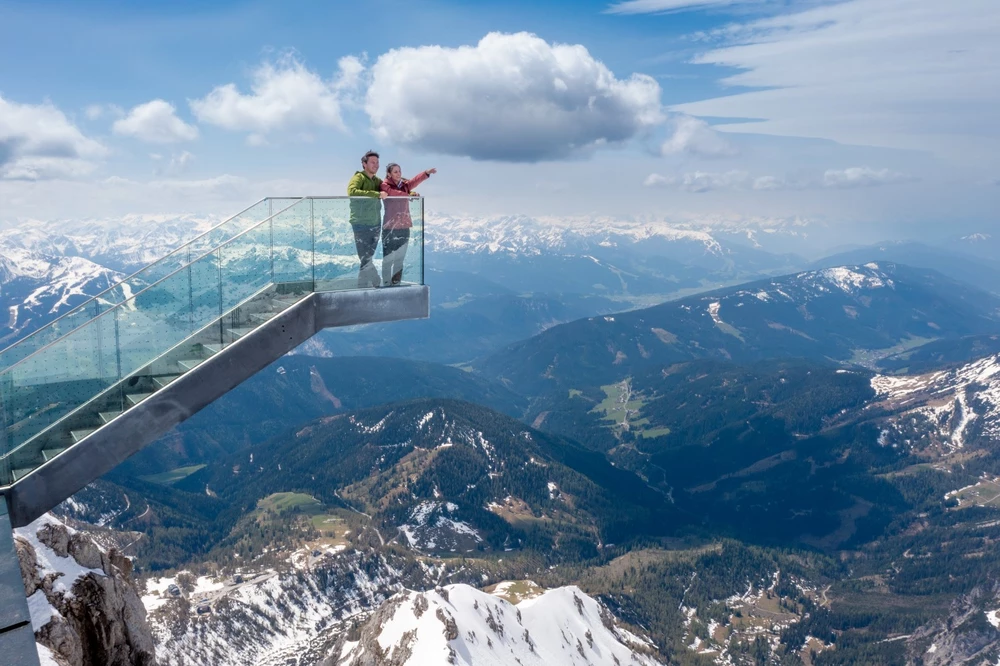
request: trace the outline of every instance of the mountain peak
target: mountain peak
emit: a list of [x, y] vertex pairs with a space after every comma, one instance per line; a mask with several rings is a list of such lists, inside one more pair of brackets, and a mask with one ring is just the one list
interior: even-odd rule
[[[861, 266], [843, 266], [824, 269], [811, 274], [817, 277], [849, 294], [854, 294], [863, 289], [893, 288], [894, 284], [891, 278], [883, 271], [881, 266], [874, 261]], [[806, 277], [810, 274], [802, 274]]]
[[352, 666], [371, 663], [414, 664], [453, 664], [518, 663], [523, 665], [556, 666], [593, 663], [655, 665], [660, 663], [648, 655], [656, 646], [620, 627], [607, 609], [575, 586], [554, 589], [517, 605], [464, 584], [456, 584], [424, 592], [406, 590], [389, 599], [373, 616], [362, 630], [359, 642], [345, 644], [346, 655], [342, 662]]

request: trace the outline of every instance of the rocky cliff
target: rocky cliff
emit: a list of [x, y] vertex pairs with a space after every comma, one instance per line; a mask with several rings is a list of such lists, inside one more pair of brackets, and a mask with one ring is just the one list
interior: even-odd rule
[[15, 531], [15, 542], [31, 614], [32, 625], [43, 661], [61, 666], [152, 666], [156, 663], [153, 638], [146, 620], [146, 613], [132, 577], [132, 562], [114, 549], [105, 552], [86, 534], [76, 532], [49, 514], [26, 527]]
[[929, 623], [917, 629], [907, 638], [908, 666], [956, 666], [968, 664], [994, 665], [1000, 662], [1000, 582], [976, 587], [968, 594], [960, 596], [953, 602], [948, 616]]

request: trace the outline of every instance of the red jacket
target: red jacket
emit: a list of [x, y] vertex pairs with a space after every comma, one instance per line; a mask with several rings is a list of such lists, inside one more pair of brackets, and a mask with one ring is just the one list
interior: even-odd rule
[[388, 178], [381, 183], [380, 189], [389, 195], [383, 202], [385, 207], [385, 212], [383, 224], [384, 229], [393, 230], [408, 229], [412, 227], [412, 221], [409, 210], [409, 199], [412, 191], [430, 176], [426, 172], [422, 172], [417, 176], [394, 183]]

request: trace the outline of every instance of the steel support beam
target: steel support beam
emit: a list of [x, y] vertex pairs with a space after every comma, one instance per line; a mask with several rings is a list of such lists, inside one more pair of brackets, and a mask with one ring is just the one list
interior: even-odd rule
[[11, 522], [8, 515], [6, 498], [0, 495], [0, 663], [11, 666], [38, 666], [39, 661], [19, 564], [14, 547]]

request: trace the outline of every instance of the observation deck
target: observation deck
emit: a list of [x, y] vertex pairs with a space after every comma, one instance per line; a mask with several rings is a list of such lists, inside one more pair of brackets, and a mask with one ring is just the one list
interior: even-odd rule
[[[6, 502], [0, 502], [0, 652], [10, 664], [38, 664], [11, 529], [25, 526], [275, 360], [325, 328], [429, 317], [429, 293], [424, 283], [423, 198], [407, 199], [412, 226], [404, 256], [392, 255], [393, 271], [403, 264], [399, 284], [380, 280], [383, 259], [380, 246], [363, 271], [359, 260], [351, 209], [377, 226], [382, 211], [378, 199], [338, 197], [265, 198], [0, 352], [0, 491]], [[369, 226], [368, 245], [379, 227]]]
[[220, 396], [324, 328], [427, 317], [429, 313], [428, 289], [423, 283], [423, 198], [407, 200], [413, 225], [403, 263], [402, 283], [381, 286], [381, 248], [361, 276], [351, 217], [352, 206], [380, 216], [378, 199], [341, 197], [265, 198], [0, 352], [0, 417], [4, 431], [0, 443], [0, 492], [6, 497], [9, 519], [14, 528], [28, 524]]

